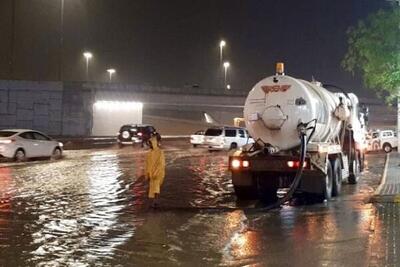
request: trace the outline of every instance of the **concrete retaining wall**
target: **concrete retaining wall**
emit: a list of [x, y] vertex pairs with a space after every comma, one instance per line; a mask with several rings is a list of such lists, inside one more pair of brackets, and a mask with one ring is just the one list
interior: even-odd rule
[[[210, 125], [205, 123], [204, 112], [210, 115], [220, 124], [231, 125], [234, 117], [241, 117], [246, 96], [234, 91], [222, 94], [216, 91], [211, 91], [206, 95], [204, 89], [184, 88], [177, 89], [171, 88], [114, 84], [105, 83], [57, 82], [9, 81], [2, 80], [0, 84], [0, 129], [11, 128], [27, 128], [39, 130], [54, 136], [90, 136], [93, 120], [93, 105], [96, 100], [131, 101], [138, 101], [143, 103], [143, 123], [153, 124], [164, 135], [189, 134], [196, 130], [203, 129]], [[370, 105], [371, 128], [385, 128], [395, 125], [396, 110], [388, 108], [384, 105], [375, 102]], [[368, 104], [368, 100], [361, 99], [361, 102]]]
[[33, 128], [53, 135], [57, 135], [61, 134], [62, 124], [62, 96], [63, 92], [61, 83], [55, 82], [40, 82], [18, 81], [0, 81], [0, 128]]

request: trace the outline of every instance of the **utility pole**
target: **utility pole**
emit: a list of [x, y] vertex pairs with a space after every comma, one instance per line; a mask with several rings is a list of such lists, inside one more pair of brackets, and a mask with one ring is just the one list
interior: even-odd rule
[[11, 0], [11, 9], [12, 7], [11, 14], [11, 31], [10, 46], [9, 65], [9, 78], [10, 80], [14, 79], [14, 62], [15, 42], [15, 27], [16, 7], [16, 0]]
[[64, 28], [64, 0], [60, 0], [60, 34], [59, 53], [59, 74], [58, 72], [59, 80], [62, 81], [63, 79], [63, 54]]

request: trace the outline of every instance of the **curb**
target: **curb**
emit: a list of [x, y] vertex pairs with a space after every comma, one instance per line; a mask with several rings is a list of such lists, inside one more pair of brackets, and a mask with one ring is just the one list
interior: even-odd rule
[[384, 195], [380, 194], [384, 185], [385, 185], [387, 177], [387, 172], [388, 166], [390, 159], [390, 153], [389, 153], [387, 154], [386, 154], [384, 170], [382, 176], [381, 182], [377, 189], [375, 190], [374, 195], [370, 198], [371, 202], [376, 203], [400, 203], [400, 194], [390, 195]]

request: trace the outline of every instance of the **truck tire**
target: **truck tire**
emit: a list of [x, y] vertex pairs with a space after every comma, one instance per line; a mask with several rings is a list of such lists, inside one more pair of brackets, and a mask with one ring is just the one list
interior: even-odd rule
[[319, 201], [322, 202], [325, 200], [330, 200], [332, 196], [333, 184], [333, 172], [332, 165], [328, 159], [327, 164], [327, 175], [322, 180], [322, 191], [318, 198]]
[[341, 162], [339, 158], [336, 158], [336, 159], [332, 161], [333, 173], [333, 179], [332, 196], [335, 196], [333, 197], [340, 195], [341, 191], [342, 181], [342, 166]]
[[257, 199], [257, 188], [253, 186], [238, 186], [234, 185], [234, 190], [238, 200], [250, 200]]
[[360, 152], [359, 155], [359, 168], [360, 172], [363, 172], [365, 168], [365, 152]]
[[268, 204], [274, 203], [278, 201], [277, 193], [278, 185], [278, 179], [275, 177], [267, 177], [267, 175], [264, 176], [266, 177], [259, 176], [256, 178], [257, 182], [257, 189], [259, 198], [263, 203]]
[[359, 158], [356, 151], [354, 151], [351, 153], [351, 157], [349, 163], [349, 173], [348, 182], [351, 184], [357, 184], [359, 179], [359, 173], [360, 169], [359, 162]]
[[384, 152], [389, 153], [392, 151], [392, 146], [388, 143], [384, 143], [382, 149], [383, 147]]

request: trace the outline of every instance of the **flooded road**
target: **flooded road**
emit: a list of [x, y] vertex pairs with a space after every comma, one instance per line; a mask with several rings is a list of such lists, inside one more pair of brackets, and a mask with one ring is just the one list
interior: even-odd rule
[[116, 149], [67, 151], [65, 159], [58, 161], [36, 161], [24, 163], [4, 163], [0, 165], [0, 266], [202, 266], [241, 266], [251, 264], [264, 266], [367, 266], [370, 253], [370, 245], [376, 211], [375, 207], [368, 203], [368, 198], [379, 183], [384, 161], [384, 155], [368, 155], [368, 168], [358, 185], [344, 185], [342, 196], [327, 203], [300, 205], [290, 205], [268, 212], [258, 212], [252, 209], [254, 203], [237, 203], [227, 170], [227, 154], [223, 152], [211, 153], [201, 149], [175, 147], [168, 147], [165, 152], [167, 163], [167, 174], [161, 195], [160, 209], [150, 210], [146, 201], [146, 185], [136, 180], [143, 172], [144, 152], [130, 148]]

